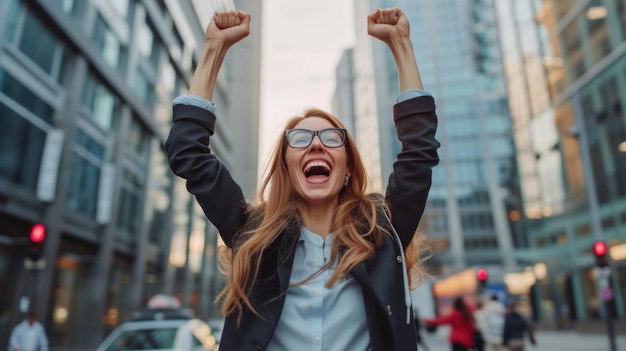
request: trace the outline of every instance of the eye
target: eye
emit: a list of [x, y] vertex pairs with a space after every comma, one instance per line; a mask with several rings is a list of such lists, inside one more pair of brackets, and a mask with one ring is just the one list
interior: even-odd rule
[[322, 134], [323, 140], [325, 144], [332, 146], [338, 146], [342, 144], [343, 142], [343, 134], [341, 131], [337, 130], [325, 130], [320, 134]]
[[307, 146], [310, 142], [311, 138], [311, 134], [309, 132], [303, 131], [293, 131], [289, 134], [288, 138], [289, 144], [293, 147], [303, 146]]

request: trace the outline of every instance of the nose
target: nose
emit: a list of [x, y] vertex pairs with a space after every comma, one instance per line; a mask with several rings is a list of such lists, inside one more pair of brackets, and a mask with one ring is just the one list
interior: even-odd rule
[[314, 135], [310, 145], [309, 148], [310, 149], [323, 149], [323, 143], [322, 143], [320, 138], [319, 135]]

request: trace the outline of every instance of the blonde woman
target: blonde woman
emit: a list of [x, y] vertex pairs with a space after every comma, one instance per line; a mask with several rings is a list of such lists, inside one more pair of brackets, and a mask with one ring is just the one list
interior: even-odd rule
[[217, 12], [207, 29], [203, 53], [193, 77], [188, 95], [177, 97], [173, 103], [173, 124], [166, 146], [172, 171], [187, 180], [188, 190], [193, 193], [209, 219], [218, 229], [226, 245], [219, 254], [226, 284], [219, 298], [226, 319], [219, 350], [416, 350], [416, 336], [409, 292], [410, 280], [423, 271], [419, 257], [419, 236], [415, 235], [424, 208], [431, 182], [431, 168], [438, 163], [437, 149], [440, 144], [434, 139], [437, 122], [433, 97], [423, 90], [409, 35], [409, 22], [401, 9], [378, 9], [368, 17], [368, 33], [387, 44], [395, 60], [399, 77], [400, 94], [393, 109], [393, 119], [402, 148], [397, 156], [385, 195], [366, 194], [367, 175], [354, 141], [337, 117], [313, 107], [290, 120], [279, 136], [255, 206], [246, 202], [239, 187], [224, 166], [207, 148], [215, 129], [216, 113], [212, 100], [217, 74], [228, 48], [249, 34], [250, 16], [243, 11]]

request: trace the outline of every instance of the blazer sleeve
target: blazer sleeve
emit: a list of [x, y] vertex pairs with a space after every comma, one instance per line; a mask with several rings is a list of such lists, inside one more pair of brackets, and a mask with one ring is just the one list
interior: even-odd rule
[[240, 187], [234, 180], [224, 165], [211, 151], [209, 147], [210, 138], [214, 134], [216, 119], [215, 115], [211, 112], [196, 106], [178, 104], [173, 106], [173, 123], [166, 144], [166, 148], [169, 164], [174, 174], [186, 180], [186, 185], [189, 192], [194, 195], [209, 220], [215, 225], [226, 245], [232, 248], [232, 240], [245, 221], [247, 205]]
[[402, 147], [393, 165], [393, 171], [389, 178], [388, 186], [386, 192], [386, 200], [392, 212], [392, 221], [405, 249], [410, 242], [416, 231], [425, 207], [432, 180], [432, 168], [438, 164], [439, 160], [437, 150], [441, 144], [434, 138], [437, 127], [437, 119], [434, 100], [432, 96], [421, 96], [398, 103], [394, 105], [394, 119], [397, 135]]

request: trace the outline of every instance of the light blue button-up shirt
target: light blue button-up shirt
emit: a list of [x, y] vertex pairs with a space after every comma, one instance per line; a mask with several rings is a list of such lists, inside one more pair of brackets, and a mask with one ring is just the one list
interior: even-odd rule
[[[337, 261], [332, 267], [311, 278], [306, 284], [288, 288], [283, 309], [274, 334], [268, 346], [267, 351], [289, 351], [293, 350], [312, 351], [333, 350], [342, 351], [346, 350], [363, 351], [371, 349], [361, 287], [351, 276], [334, 284], [331, 288], [324, 287], [336, 269]], [[302, 226], [290, 278], [290, 285], [301, 282], [310, 277], [328, 262], [333, 234], [327, 235], [326, 240]]]
[[[288, 288], [283, 309], [273, 336], [267, 348], [268, 351], [283, 351], [300, 350], [320, 351], [371, 350], [361, 286], [350, 276], [329, 288], [324, 287], [336, 269], [337, 261], [332, 267], [322, 272], [303, 285]], [[290, 277], [290, 284], [301, 282], [315, 273], [326, 263], [330, 256], [330, 250], [333, 234], [327, 235], [326, 240], [302, 226]], [[184, 95], [174, 99], [173, 104], [185, 104], [201, 107], [215, 114], [215, 104], [198, 96]], [[396, 99], [396, 104], [412, 98], [431, 94], [424, 90], [413, 89], [402, 92]]]

